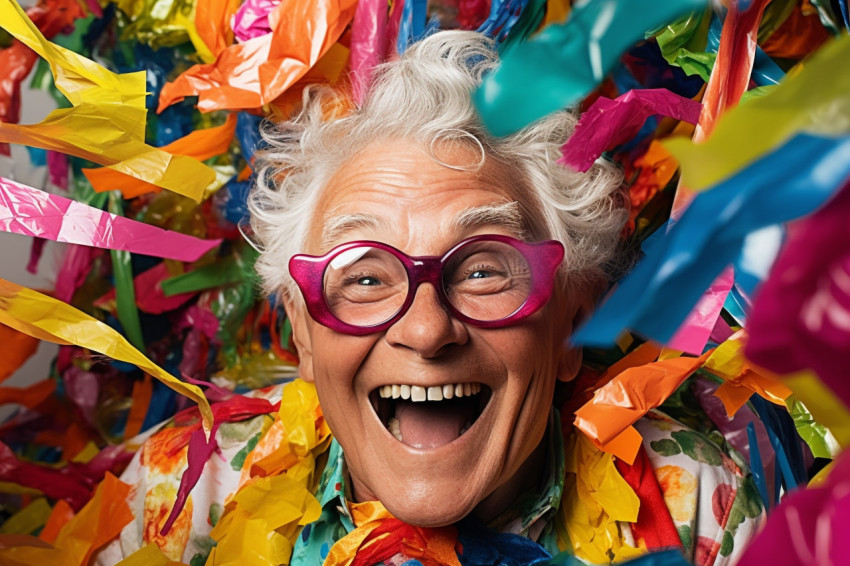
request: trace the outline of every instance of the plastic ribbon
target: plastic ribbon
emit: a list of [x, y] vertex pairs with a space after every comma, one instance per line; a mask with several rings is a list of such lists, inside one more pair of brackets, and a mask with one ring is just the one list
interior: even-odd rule
[[311, 0], [307, 3], [296, 0], [287, 0], [280, 3], [270, 16], [272, 32], [229, 47], [219, 55], [215, 63], [193, 66], [163, 88], [160, 97], [158, 112], [188, 96], [198, 95], [198, 108], [204, 112], [225, 109], [243, 109], [258, 108], [273, 101], [303, 76], [335, 43], [353, 17], [356, 3], [352, 0], [340, 0], [329, 4]]
[[[739, 256], [746, 235], [763, 227], [788, 221], [813, 211], [827, 200], [850, 173], [850, 137], [823, 138], [800, 135], [710, 191], [699, 194], [680, 219], [666, 235], [657, 238], [645, 257], [590, 319], [572, 338], [576, 344], [610, 344], [624, 328], [630, 328], [663, 343], [671, 338], [705, 289], [718, 274]], [[764, 365], [750, 355], [757, 364]]]
[[210, 431], [213, 421], [212, 411], [200, 388], [184, 383], [166, 372], [129, 344], [126, 339], [110, 327], [67, 304], [0, 278], [0, 322], [36, 338], [60, 344], [74, 344], [103, 354], [120, 361], [133, 364], [153, 376], [178, 393], [187, 397], [197, 403], [203, 420], [205, 431]]
[[239, 7], [239, 0], [205, 0], [196, 4], [195, 21], [195, 26], [200, 40], [205, 44], [213, 58], [206, 62], [210, 62], [234, 42], [234, 31], [231, 27], [231, 20]]
[[[204, 129], [195, 130], [185, 136], [159, 149], [173, 155], [186, 156], [201, 161], [226, 153], [230, 146], [236, 130], [237, 116], [231, 113], [227, 117], [225, 123], [220, 126]], [[125, 198], [130, 198], [152, 192], [159, 192], [160, 188], [154, 184], [140, 179], [135, 178], [110, 168], [92, 169], [83, 168], [83, 172], [95, 191], [101, 192], [119, 189]]]
[[664, 145], [680, 162], [682, 169], [682, 181], [690, 190], [702, 190], [730, 176], [758, 158], [774, 150], [801, 131], [835, 136], [850, 131], [850, 73], [837, 73], [850, 57], [850, 36], [844, 36], [826, 45], [808, 60], [801, 71], [789, 77], [768, 93], [730, 110], [718, 124], [709, 140], [697, 145], [682, 139], [665, 140]]
[[4, 344], [4, 351], [3, 356], [0, 356], [0, 383], [9, 377], [27, 361], [38, 349], [39, 341], [27, 335], [5, 325], [0, 324], [0, 344]]
[[482, 85], [472, 96], [485, 126], [495, 135], [503, 136], [516, 131], [551, 112], [567, 107], [585, 96], [601, 81], [624, 50], [643, 37], [645, 31], [657, 27], [675, 19], [679, 15], [704, 6], [704, 0], [678, 0], [659, 3], [646, 0], [619, 2], [615, 0], [591, 0], [575, 7], [564, 25], [550, 25], [529, 41], [515, 46], [506, 53], [499, 67], [487, 77]]
[[0, 177], [0, 230], [31, 236], [36, 236], [57, 241], [109, 249], [122, 250], [134, 253], [190, 262], [197, 260], [205, 253], [219, 245], [221, 240], [205, 240], [163, 229], [100, 210], [61, 196], [55, 195]]
[[641, 435], [631, 426], [651, 409], [659, 406], [680, 386], [682, 382], [705, 362], [710, 353], [706, 353], [699, 358], [681, 357], [663, 360], [626, 369], [596, 391], [592, 399], [576, 411], [574, 424], [598, 447], [629, 463], [633, 463], [641, 444]]
[[372, 71], [375, 66], [382, 61], [385, 55], [386, 36], [388, 17], [387, 0], [359, 0], [353, 19], [350, 46], [350, 55], [349, 62], [353, 96], [356, 104], [361, 105], [370, 84]]
[[265, 35], [272, 32], [269, 15], [281, 3], [280, 0], [246, 0], [236, 11], [233, 21], [233, 33], [239, 42], [243, 43], [251, 39]]
[[587, 171], [603, 152], [629, 140], [639, 132], [647, 118], [654, 115], [667, 116], [690, 123], [695, 124], [699, 118], [701, 103], [680, 96], [665, 89], [645, 89], [630, 91], [613, 100], [601, 96], [582, 115], [572, 135], [562, 148], [562, 157], [558, 162], [581, 172]]
[[52, 111], [41, 123], [33, 125], [0, 124], [0, 141], [21, 144], [66, 153], [92, 161], [199, 201], [206, 186], [216, 179], [211, 169], [194, 159], [173, 155], [145, 144], [144, 135], [146, 116], [145, 102], [146, 86], [144, 73], [115, 74], [88, 59], [48, 42], [13, 0], [0, 0], [0, 26], [47, 60], [50, 65], [57, 87], [74, 107]]

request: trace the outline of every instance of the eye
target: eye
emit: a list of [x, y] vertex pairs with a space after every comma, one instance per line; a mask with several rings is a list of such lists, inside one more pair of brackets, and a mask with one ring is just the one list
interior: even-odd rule
[[482, 279], [492, 277], [498, 275], [491, 270], [483, 268], [477, 268], [466, 276], [467, 279]]
[[376, 286], [381, 284], [380, 280], [375, 277], [369, 276], [364, 276], [356, 279], [356, 284], [364, 286]]

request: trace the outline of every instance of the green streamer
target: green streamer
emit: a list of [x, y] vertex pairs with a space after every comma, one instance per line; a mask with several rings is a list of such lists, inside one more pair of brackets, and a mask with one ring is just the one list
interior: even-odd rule
[[[145, 352], [145, 347], [138, 310], [136, 305], [131, 256], [130, 252], [121, 250], [110, 250], [112, 261], [116, 295], [117, 315], [128, 341], [139, 350]], [[117, 191], [113, 191], [108, 194], [109, 212], [118, 216], [123, 216], [123, 205], [122, 198]]]
[[793, 395], [790, 395], [785, 402], [790, 415], [800, 436], [807, 444], [815, 457], [832, 459], [837, 455], [840, 449], [830, 431], [824, 426], [816, 422], [811, 414], [804, 404]]

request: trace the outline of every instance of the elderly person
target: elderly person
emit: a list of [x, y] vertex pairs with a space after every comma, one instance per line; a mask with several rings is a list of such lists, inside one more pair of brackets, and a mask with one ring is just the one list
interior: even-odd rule
[[[510, 563], [539, 563], [565, 549], [593, 563], [631, 556], [650, 548], [683, 545], [689, 557], [703, 564], [726, 562], [753, 531], [761, 505], [747, 507], [750, 482], [743, 471], [705, 436], [696, 439], [711, 462], [647, 449], [642, 459], [656, 469], [618, 466], [571, 430], [571, 418], [553, 407], [557, 383], [573, 380], [581, 366], [581, 352], [569, 344], [570, 333], [588, 313], [616, 266], [619, 236], [626, 217], [619, 173], [611, 164], [600, 162], [583, 175], [556, 164], [560, 147], [574, 127], [575, 116], [561, 112], [504, 139], [491, 138], [477, 118], [468, 95], [498, 60], [490, 41], [474, 32], [440, 32], [414, 45], [398, 60], [379, 67], [365, 103], [351, 111], [343, 93], [319, 88], [308, 90], [299, 115], [264, 132], [268, 143], [258, 160], [258, 182], [251, 196], [252, 226], [263, 251], [257, 266], [267, 293], [281, 297], [290, 318], [301, 380], [315, 383], [322, 411], [334, 438], [316, 494], [323, 513], [297, 535], [292, 564], [349, 563], [367, 546], [373, 563], [401, 564], [415, 555], [434, 563], [473, 564], [484, 548]], [[134, 495], [136, 507], [145, 509], [99, 560], [155, 542], [175, 559], [202, 563], [213, 544], [209, 532], [222, 508], [246, 477], [229, 455], [249, 453], [267, 428], [244, 424], [241, 444], [225, 425], [218, 431], [226, 465], [205, 469], [179, 540], [158, 535], [164, 517], [152, 510], [151, 498], [174, 498], [176, 483], [160, 490], [162, 472], [148, 469], [170, 428], [149, 439], [124, 479], [140, 485]], [[593, 499], [590, 459], [616, 477], [607, 479], [640, 502], [642, 515], [624, 519]], [[697, 435], [659, 413], [637, 424], [647, 442], [662, 442], [678, 432]], [[387, 520], [384, 540], [396, 540], [388, 550], [352, 534]], [[418, 548], [391, 535], [409, 527], [424, 541]], [[448, 542], [449, 556], [428, 555], [430, 537]]]

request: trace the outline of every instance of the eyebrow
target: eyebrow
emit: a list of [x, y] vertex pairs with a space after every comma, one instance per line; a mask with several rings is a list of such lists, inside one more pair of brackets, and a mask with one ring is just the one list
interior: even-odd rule
[[455, 216], [451, 222], [451, 228], [457, 231], [464, 231], [480, 227], [493, 226], [505, 229], [517, 238], [523, 240], [527, 235], [525, 221], [519, 203], [514, 201], [496, 204], [488, 204], [466, 209]]
[[352, 213], [332, 217], [326, 220], [324, 229], [322, 235], [321, 243], [322, 249], [328, 249], [337, 244], [343, 235], [347, 232], [357, 229], [363, 229], [375, 231], [381, 230], [390, 231], [391, 227], [385, 218], [373, 214], [365, 213]]
[[[481, 227], [490, 226], [498, 227], [506, 230], [519, 239], [525, 239], [527, 232], [524, 219], [518, 202], [513, 201], [503, 203], [483, 205], [466, 209], [458, 213], [451, 219], [450, 230], [460, 232]], [[330, 217], [326, 220], [321, 240], [321, 249], [329, 249], [338, 243], [347, 232], [354, 230], [363, 229], [371, 231], [391, 231], [392, 227], [387, 219], [381, 216], [368, 213], [353, 213]]]

